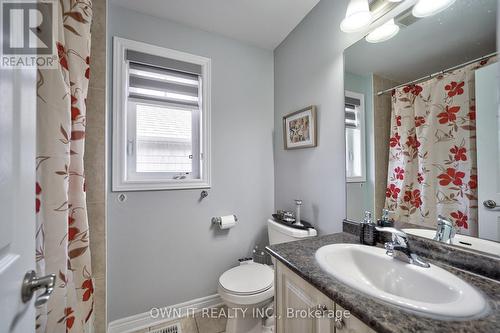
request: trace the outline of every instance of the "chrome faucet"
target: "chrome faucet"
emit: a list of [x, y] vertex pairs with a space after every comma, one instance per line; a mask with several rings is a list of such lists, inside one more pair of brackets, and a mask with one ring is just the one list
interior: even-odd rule
[[406, 233], [396, 228], [390, 227], [378, 227], [377, 225], [376, 229], [380, 232], [388, 232], [392, 234], [392, 241], [385, 243], [386, 254], [399, 260], [413, 264], [417, 266], [426, 268], [430, 267], [429, 263], [428, 263], [410, 250], [408, 237]]
[[440, 215], [439, 214], [437, 221], [437, 227], [436, 234], [434, 238], [434, 240], [448, 244], [452, 244], [454, 238], [456, 233], [456, 230], [453, 223], [448, 219]]

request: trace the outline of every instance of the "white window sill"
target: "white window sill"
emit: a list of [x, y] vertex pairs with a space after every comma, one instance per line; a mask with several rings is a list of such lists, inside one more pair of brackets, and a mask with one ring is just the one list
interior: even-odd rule
[[206, 181], [202, 180], [196, 180], [188, 181], [190, 180], [177, 181], [153, 180], [151, 181], [130, 181], [122, 182], [119, 184], [114, 184], [112, 188], [112, 192], [135, 191], [167, 190], [199, 189], [206, 189], [211, 187], [210, 183]]

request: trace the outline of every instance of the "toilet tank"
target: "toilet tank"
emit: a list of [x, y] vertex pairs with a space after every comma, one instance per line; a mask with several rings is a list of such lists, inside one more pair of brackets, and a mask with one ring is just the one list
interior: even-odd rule
[[317, 233], [315, 229], [309, 229], [305, 230], [292, 228], [279, 223], [269, 218], [268, 223], [268, 234], [270, 245], [288, 242], [303, 239], [317, 236]]

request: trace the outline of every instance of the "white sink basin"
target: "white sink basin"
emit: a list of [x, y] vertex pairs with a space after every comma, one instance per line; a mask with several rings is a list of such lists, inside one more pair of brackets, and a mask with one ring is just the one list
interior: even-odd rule
[[486, 312], [487, 304], [483, 296], [475, 288], [456, 276], [441, 268], [431, 264], [430, 268], [419, 267], [390, 257], [386, 254], [384, 249], [355, 244], [334, 244], [324, 246], [317, 250], [315, 257], [321, 268], [343, 283], [368, 295], [418, 314], [440, 319], [461, 320], [466, 320], [477, 317]]
[[[453, 245], [459, 246], [461, 247], [479, 251], [500, 256], [500, 243], [458, 234], [456, 234], [453, 240]], [[404, 232], [429, 239], [433, 239], [436, 233], [436, 230], [424, 229], [403, 229]]]

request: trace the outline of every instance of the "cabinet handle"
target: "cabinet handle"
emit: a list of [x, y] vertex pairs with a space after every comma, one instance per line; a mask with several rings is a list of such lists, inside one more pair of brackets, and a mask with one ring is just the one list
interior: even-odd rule
[[323, 315], [325, 315], [328, 310], [328, 307], [326, 305], [320, 304], [318, 305], [317, 305], [313, 308], [313, 312], [314, 311], [320, 312]]
[[320, 305], [322, 304], [318, 305], [317, 306], [316, 308], [319, 312], [320, 310], [323, 314], [324, 313], [328, 311], [328, 307], [325, 305]]
[[335, 328], [339, 330], [342, 330], [345, 326], [345, 322], [343, 318], [341, 317], [335, 317]]

